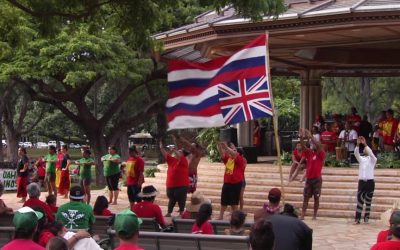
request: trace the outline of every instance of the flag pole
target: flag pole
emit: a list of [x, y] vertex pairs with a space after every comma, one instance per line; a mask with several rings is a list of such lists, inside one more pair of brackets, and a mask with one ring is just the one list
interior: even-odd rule
[[281, 190], [282, 196], [282, 203], [285, 204], [285, 193], [284, 189], [283, 172], [281, 158], [281, 152], [279, 136], [278, 131], [278, 114], [274, 103], [272, 87], [272, 83], [270, 70], [269, 49], [268, 45], [269, 35], [267, 30], [265, 34], [266, 38], [266, 73], [268, 74], [268, 78], [270, 91], [270, 96], [273, 113], [273, 123], [275, 139], [276, 146], [278, 159], [278, 164], [280, 175]]

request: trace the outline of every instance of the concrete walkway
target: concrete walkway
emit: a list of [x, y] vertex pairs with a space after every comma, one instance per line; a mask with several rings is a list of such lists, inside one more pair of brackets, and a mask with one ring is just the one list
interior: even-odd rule
[[[368, 224], [352, 225], [352, 221], [344, 219], [320, 218], [315, 221], [310, 220], [310, 218], [306, 218], [305, 222], [312, 228], [314, 233], [313, 248], [317, 250], [348, 249], [354, 249], [365, 250], [370, 248], [376, 240], [376, 237], [379, 231], [385, 228], [382, 222], [378, 221], [373, 221]], [[15, 210], [21, 207], [21, 203], [18, 203], [19, 198], [17, 198], [15, 193], [6, 193], [1, 197], [7, 205]], [[119, 200], [119, 204], [110, 206], [110, 210], [115, 213], [129, 207], [127, 196], [125, 191], [122, 191]], [[92, 206], [98, 195], [107, 195], [107, 190], [96, 190], [92, 192]], [[65, 204], [68, 200], [58, 197], [58, 205]], [[42, 193], [41, 200], [45, 200], [46, 193]], [[166, 212], [166, 208], [162, 207], [164, 213]]]

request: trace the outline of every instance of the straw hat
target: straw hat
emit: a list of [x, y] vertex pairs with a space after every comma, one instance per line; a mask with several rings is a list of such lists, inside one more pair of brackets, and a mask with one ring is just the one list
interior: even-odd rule
[[198, 212], [198, 211], [200, 207], [203, 203], [207, 203], [211, 204], [211, 200], [209, 199], [204, 198], [203, 194], [201, 192], [197, 191], [196, 191], [192, 194], [190, 204], [187, 205], [187, 211], [190, 212]]

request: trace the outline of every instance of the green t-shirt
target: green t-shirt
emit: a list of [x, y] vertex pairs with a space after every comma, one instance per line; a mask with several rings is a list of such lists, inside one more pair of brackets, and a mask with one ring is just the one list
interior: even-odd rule
[[91, 169], [92, 165], [83, 164], [86, 163], [93, 163], [94, 161], [94, 159], [89, 157], [90, 158], [82, 158], [78, 160], [80, 166], [80, 170], [79, 172], [80, 176], [82, 179], [87, 178], [91, 178]]
[[[51, 173], [49, 172], [55, 173], [56, 171], [56, 162], [46, 162], [46, 173]], [[56, 161], [57, 159], [57, 155], [55, 154], [47, 154], [46, 156], [45, 154], [44, 160], [47, 161]]]
[[56, 214], [56, 221], [61, 221], [64, 226], [68, 229], [87, 229], [94, 223], [95, 219], [93, 212], [92, 207], [84, 203], [76, 201], [71, 201], [71, 202], [61, 205], [58, 210]]
[[109, 176], [114, 175], [120, 172], [119, 165], [118, 163], [113, 162], [107, 159], [120, 159], [120, 157], [118, 154], [110, 155], [112, 154], [108, 154], [102, 157], [104, 168], [104, 176]]

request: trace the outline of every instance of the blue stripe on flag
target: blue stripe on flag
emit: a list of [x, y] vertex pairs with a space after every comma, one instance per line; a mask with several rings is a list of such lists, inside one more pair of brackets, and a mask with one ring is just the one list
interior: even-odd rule
[[168, 112], [166, 113], [171, 113], [177, 110], [182, 110], [197, 111], [203, 109], [205, 109], [211, 106], [218, 104], [219, 100], [219, 96], [217, 95], [215, 95], [208, 98], [197, 104], [193, 104], [179, 103], [171, 107], [167, 107], [166, 111]]

